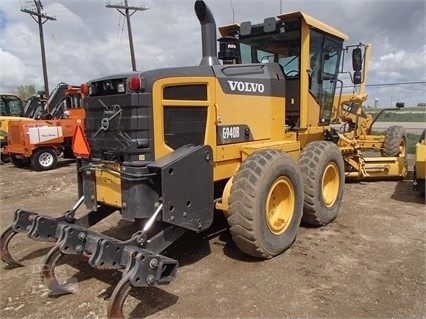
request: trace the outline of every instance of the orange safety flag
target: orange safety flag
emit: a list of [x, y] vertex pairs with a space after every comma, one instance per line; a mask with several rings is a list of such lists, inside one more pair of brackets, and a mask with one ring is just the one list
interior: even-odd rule
[[74, 133], [72, 148], [73, 152], [76, 157], [87, 158], [89, 157], [90, 153], [90, 148], [87, 141], [83, 128], [80, 126], [76, 126], [76, 129]]

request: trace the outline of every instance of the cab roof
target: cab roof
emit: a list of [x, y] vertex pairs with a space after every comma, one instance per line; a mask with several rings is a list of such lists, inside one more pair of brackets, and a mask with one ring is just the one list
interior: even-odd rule
[[348, 40], [349, 38], [347, 35], [332, 27], [300, 11], [296, 11], [292, 12], [283, 14], [276, 16], [281, 20], [289, 20], [289, 19], [302, 17], [308, 25], [315, 28], [323, 31], [327, 33], [331, 34], [344, 40]]
[[[280, 20], [287, 21], [289, 20], [302, 18], [308, 25], [312, 27], [327, 33], [335, 36], [344, 40], [348, 40], [349, 37], [345, 34], [334, 28], [306, 14], [300, 11], [296, 11], [287, 13], [276, 16]], [[240, 24], [232, 24], [230, 25], [226, 25], [219, 28], [219, 31], [222, 36], [227, 36], [231, 33], [240, 28]]]

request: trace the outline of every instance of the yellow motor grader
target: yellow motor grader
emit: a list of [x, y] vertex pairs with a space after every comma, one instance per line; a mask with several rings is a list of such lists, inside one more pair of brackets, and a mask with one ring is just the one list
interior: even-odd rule
[[[354, 74], [350, 76], [353, 85], [351, 94], [336, 94], [334, 101], [332, 119], [333, 127], [338, 126], [339, 139], [337, 143], [345, 159], [346, 180], [403, 178], [407, 176], [408, 170], [406, 158], [407, 152], [407, 137], [404, 127], [397, 125], [388, 127], [384, 135], [372, 134], [373, 125], [384, 112], [398, 110], [403, 107], [404, 103], [397, 103], [395, 108], [384, 108], [374, 117], [366, 112], [362, 105], [368, 98], [365, 89], [371, 49], [371, 44], [366, 45], [360, 44], [346, 46], [344, 52], [352, 52], [352, 62]], [[344, 83], [338, 80], [342, 90]]]
[[[86, 256], [90, 265], [96, 268], [121, 270], [123, 276], [110, 297], [107, 312], [108, 318], [122, 318], [125, 299], [131, 287], [147, 287], [171, 282], [177, 274], [178, 261], [164, 255], [164, 250], [188, 231], [199, 233], [212, 226], [214, 211], [224, 211], [233, 240], [243, 252], [261, 259], [271, 258], [285, 252], [295, 240], [301, 221], [314, 226], [326, 225], [336, 218], [342, 203], [346, 167], [363, 170], [363, 163], [354, 148], [339, 146], [340, 135], [331, 125], [333, 106], [345, 34], [301, 12], [293, 12], [266, 19], [260, 25], [246, 22], [224, 26], [219, 29], [221, 36], [217, 41], [215, 20], [204, 1], [196, 0], [195, 11], [201, 25], [202, 54], [201, 65], [113, 75], [93, 80], [81, 86], [85, 97], [85, 127], [77, 127], [73, 140], [73, 150], [77, 158], [79, 199], [71, 209], [57, 219], [22, 209], [16, 210], [14, 222], [1, 234], [1, 255], [4, 262], [16, 266], [23, 266], [9, 253], [8, 244], [17, 233], [26, 233], [31, 239], [56, 242], [45, 258], [42, 270], [43, 281], [54, 295], [70, 293], [70, 289], [58, 283], [54, 271], [56, 263], [65, 254]], [[142, 222], [140, 229], [123, 241], [89, 229], [116, 210], [124, 220]], [[90, 212], [78, 218], [76, 211], [83, 203]]]

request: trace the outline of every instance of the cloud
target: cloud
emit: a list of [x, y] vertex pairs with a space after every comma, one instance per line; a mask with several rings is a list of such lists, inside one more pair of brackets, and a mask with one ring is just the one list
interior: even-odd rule
[[[368, 83], [384, 83], [388, 81], [404, 82], [425, 80], [425, 45], [426, 31], [425, 18], [426, 2], [422, 0], [361, 0], [355, 1], [313, 0], [265, 0], [261, 2], [254, 0], [205, 0], [214, 14], [217, 26], [246, 21], [261, 23], [264, 18], [278, 15], [280, 11], [302, 11], [348, 34], [350, 38], [347, 44], [368, 43], [373, 44]], [[89, 80], [110, 74], [131, 71], [131, 64], [126, 22], [124, 18], [117, 10], [105, 7], [105, 3], [97, 0], [79, 0], [71, 1], [43, 0], [45, 14], [56, 17], [56, 21], [48, 21], [43, 25], [49, 83], [52, 89], [59, 81], [77, 85]], [[201, 57], [201, 40], [199, 23], [193, 10], [195, 0], [148, 0], [142, 1], [130, 0], [129, 5], [149, 7], [149, 10], [135, 12], [131, 18], [137, 70], [148, 70], [158, 68], [199, 64]], [[2, 73], [0, 91], [14, 91], [20, 84], [35, 84], [37, 89], [42, 89], [43, 83], [38, 26], [29, 15], [20, 11], [20, 5], [28, 5], [23, 1], [4, 1], [0, 10], [0, 40]]]
[[426, 81], [425, 65], [426, 59], [426, 44], [422, 51], [414, 53], [403, 50], [399, 50], [395, 52], [386, 53], [373, 63], [370, 68], [371, 75], [376, 79], [376, 84], [381, 83], [415, 82], [422, 81]]
[[0, 80], [6, 88], [8, 86], [7, 82], [14, 83], [24, 83], [25, 79], [24, 77], [26, 66], [18, 57], [14, 56], [9, 52], [5, 52], [0, 47], [0, 73], [1, 75]]

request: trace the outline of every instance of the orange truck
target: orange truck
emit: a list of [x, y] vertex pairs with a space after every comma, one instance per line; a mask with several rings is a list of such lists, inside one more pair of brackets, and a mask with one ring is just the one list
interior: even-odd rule
[[49, 170], [55, 168], [59, 157], [62, 153], [64, 158], [73, 158], [72, 145], [72, 140], [77, 126], [84, 126], [85, 111], [83, 107], [84, 96], [81, 93], [80, 88], [68, 86], [61, 102], [56, 104], [55, 109], [49, 111], [49, 116], [42, 120], [29, 119], [21, 120], [13, 120], [9, 121], [8, 134], [8, 144], [3, 149], [3, 153], [10, 156], [12, 164], [18, 167], [24, 167], [32, 165], [34, 169], [42, 171]]

